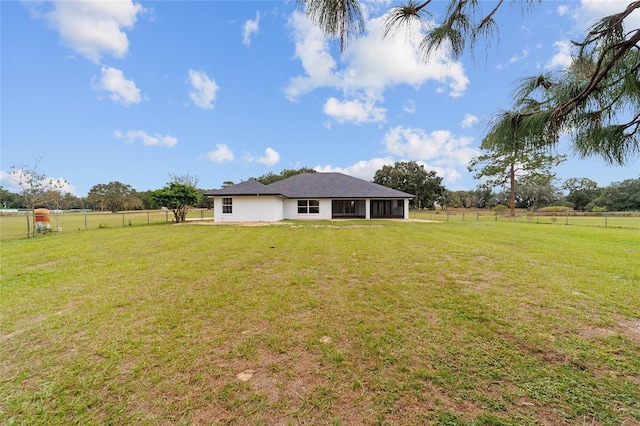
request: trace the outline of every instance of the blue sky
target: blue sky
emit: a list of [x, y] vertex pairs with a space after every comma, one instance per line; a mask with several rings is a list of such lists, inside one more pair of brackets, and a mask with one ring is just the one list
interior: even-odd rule
[[[393, 2], [364, 0], [368, 31], [341, 54], [336, 40], [327, 40], [297, 11], [295, 1], [64, 1], [0, 1], [1, 36], [0, 185], [16, 190], [10, 167], [36, 163], [49, 178], [67, 180], [66, 190], [82, 197], [96, 184], [120, 181], [140, 191], [162, 188], [170, 179], [170, 174], [198, 176], [201, 189], [217, 189], [226, 181], [240, 182], [249, 178], [293, 168], [310, 167], [320, 171], [337, 171], [368, 180], [385, 164], [415, 160], [441, 175], [448, 190], [473, 189], [478, 185], [466, 168], [470, 158], [477, 155], [486, 122], [497, 110], [510, 108], [509, 96], [519, 78], [566, 66], [570, 56], [569, 39], [580, 40], [586, 26], [607, 13], [621, 10], [629, 1], [544, 1], [528, 14], [507, 5], [499, 14], [500, 38], [454, 62], [445, 48], [422, 62], [417, 48], [421, 27], [385, 40], [381, 36], [381, 17]], [[624, 167], [606, 165], [598, 158], [582, 160], [573, 156], [556, 170], [558, 178], [587, 177], [603, 185], [640, 176], [639, 158]], [[447, 1], [434, 1], [430, 11], [440, 17]], [[488, 1], [481, 4], [487, 11], [496, 3]], [[568, 143], [561, 143], [560, 151], [568, 151]], [[639, 26], [640, 16], [632, 17]]]

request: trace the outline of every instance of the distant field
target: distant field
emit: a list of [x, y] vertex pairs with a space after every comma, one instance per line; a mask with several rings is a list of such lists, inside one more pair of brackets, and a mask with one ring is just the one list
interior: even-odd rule
[[461, 210], [449, 211], [436, 210], [434, 211], [411, 211], [410, 217], [436, 220], [451, 221], [509, 221], [548, 224], [583, 226], [615, 227], [640, 229], [640, 212], [583, 213], [575, 212], [564, 213], [564, 212], [553, 213], [545, 212], [517, 212], [515, 219], [510, 218], [508, 213], [502, 212], [497, 213], [491, 210], [471, 211], [466, 212]]
[[0, 424], [154, 425], [158, 424], [509, 425], [638, 425], [640, 420], [640, 236], [637, 229], [588, 226], [555, 226], [524, 222], [464, 220], [436, 222], [358, 221], [291, 222], [261, 226], [189, 224], [106, 228], [3, 241], [0, 304]]
[[[71, 232], [102, 228], [124, 227], [173, 222], [173, 213], [169, 211], [157, 210], [149, 211], [131, 211], [114, 213], [108, 212], [70, 213], [50, 214], [50, 223], [53, 232]], [[27, 238], [27, 223], [26, 212], [8, 215], [0, 215], [0, 240], [6, 240], [18, 238]], [[213, 220], [213, 210], [201, 209], [193, 209], [188, 212], [187, 219], [192, 220]], [[33, 226], [32, 216], [29, 224]]]

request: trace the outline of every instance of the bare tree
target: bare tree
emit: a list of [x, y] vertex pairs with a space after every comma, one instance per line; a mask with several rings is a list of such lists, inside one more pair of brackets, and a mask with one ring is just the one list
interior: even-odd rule
[[53, 199], [58, 198], [66, 182], [64, 179], [55, 179], [47, 178], [45, 174], [38, 169], [43, 157], [38, 157], [32, 167], [23, 162], [18, 166], [11, 166], [11, 173], [15, 179], [20, 189], [20, 193], [29, 212], [28, 214], [33, 218], [33, 227], [28, 227], [35, 236], [35, 208], [41, 206], [45, 206]]
[[184, 175], [180, 175], [169, 173], [172, 182], [189, 186], [195, 189], [197, 189], [199, 181], [199, 177], [194, 175], [193, 176], [188, 173]]

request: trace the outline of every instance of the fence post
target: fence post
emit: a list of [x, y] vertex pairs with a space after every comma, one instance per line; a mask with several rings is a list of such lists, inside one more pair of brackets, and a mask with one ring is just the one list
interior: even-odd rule
[[122, 213], [122, 227], [125, 227], [125, 213]]
[[85, 212], [84, 218], [85, 232], [88, 228], [87, 219], [87, 215]]
[[476, 217], [477, 221], [476, 219], [477, 223], [479, 221], [479, 217], [480, 215], [478, 211], [476, 214]]
[[30, 222], [29, 213], [28, 210], [26, 214], [27, 224], [27, 238], [29, 238], [31, 237], [30, 230]]
[[147, 223], [149, 226], [150, 222], [150, 214], [148, 210], [147, 212]]
[[604, 216], [605, 218], [605, 227], [608, 227], [608, 212], [605, 212]]
[[498, 221], [498, 213], [496, 210], [495, 215], [495, 221]]
[[465, 219], [465, 212], [463, 212], [462, 215], [462, 220], [464, 223]]

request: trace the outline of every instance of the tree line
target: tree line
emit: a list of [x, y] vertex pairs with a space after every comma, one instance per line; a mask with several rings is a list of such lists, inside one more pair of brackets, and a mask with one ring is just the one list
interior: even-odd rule
[[[403, 161], [384, 166], [375, 172], [372, 182], [415, 195], [409, 206], [416, 209], [451, 208], [512, 208], [532, 210], [550, 206], [561, 206], [578, 211], [640, 211], [640, 178], [626, 180], [601, 187], [593, 180], [586, 178], [571, 178], [561, 183], [552, 172], [551, 165], [561, 160], [557, 157], [544, 155], [540, 157], [529, 152], [525, 156], [509, 157], [493, 157], [486, 153], [472, 160], [470, 169], [486, 163], [478, 174], [489, 178], [472, 190], [451, 191], [442, 184], [443, 178], [414, 161]], [[187, 207], [200, 208], [213, 208], [213, 200], [203, 194], [209, 190], [198, 188], [198, 178], [190, 175], [170, 175], [171, 180], [165, 187], [155, 190], [137, 191], [130, 185], [117, 181], [94, 185], [85, 198], [60, 192], [45, 186], [14, 193], [0, 186], [0, 207], [8, 209], [30, 209], [41, 207], [63, 210], [84, 210], [115, 212], [129, 210], [153, 210], [163, 208], [171, 209], [179, 222], [184, 219]], [[285, 169], [278, 174], [271, 172], [251, 179], [267, 184], [301, 173], [310, 173], [316, 170], [304, 167], [299, 169]], [[232, 181], [225, 181], [222, 186], [234, 185]], [[527, 170], [518, 176], [516, 170]]]
[[[598, 187], [597, 183], [587, 178], [569, 178], [560, 185], [556, 185], [551, 182], [541, 185], [524, 185], [517, 188], [515, 194], [515, 208], [533, 211], [542, 208], [552, 206], [565, 207], [569, 210], [585, 212], [624, 211], [640, 211], [640, 178], [614, 182], [608, 186]], [[490, 188], [479, 187], [474, 190], [446, 191], [443, 195], [441, 202], [442, 208], [473, 208], [482, 209], [509, 208], [510, 194], [509, 190], [495, 191]]]
[[[480, 209], [509, 208], [526, 209], [531, 211], [548, 206], [559, 206], [578, 211], [640, 211], [640, 178], [614, 182], [602, 188], [593, 180], [586, 178], [571, 178], [561, 183], [555, 176], [552, 168], [564, 160], [564, 156], [555, 156], [538, 149], [515, 150], [508, 152], [497, 150], [483, 149], [483, 153], [471, 161], [469, 169], [478, 171], [477, 179], [487, 178], [473, 190], [450, 191], [442, 184], [443, 178], [414, 161], [403, 161], [384, 166], [375, 172], [372, 182], [415, 195], [414, 199], [410, 201], [410, 207], [418, 209], [449, 208], [475, 208]], [[261, 176], [250, 178], [266, 185], [301, 173], [316, 172], [308, 167], [299, 169], [286, 169], [278, 174], [271, 172]], [[225, 186], [234, 182], [225, 182]]]
[[[133, 210], [154, 210], [163, 207], [153, 195], [156, 190], [136, 191], [131, 185], [122, 183], [118, 181], [114, 181], [104, 184], [93, 185], [86, 197], [81, 197], [68, 193], [53, 191], [49, 194], [43, 194], [34, 207], [44, 207], [55, 210], [87, 210], [107, 212], [113, 212]], [[0, 185], [0, 207], [7, 209], [31, 209], [23, 194], [9, 191]], [[202, 195], [208, 190], [196, 189], [197, 199], [191, 207], [198, 208], [212, 208], [213, 204], [211, 199]]]

